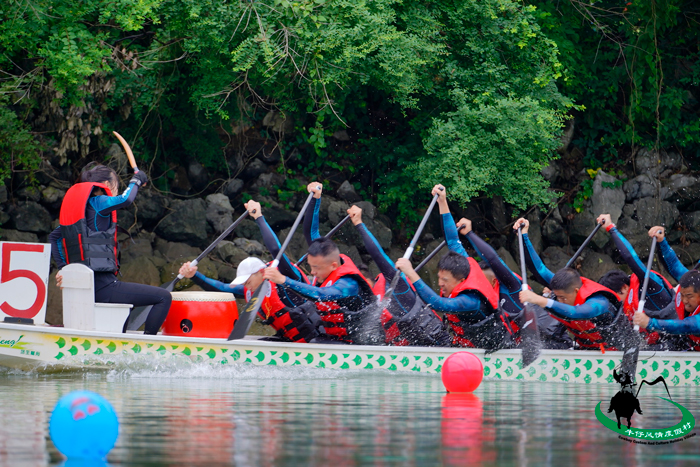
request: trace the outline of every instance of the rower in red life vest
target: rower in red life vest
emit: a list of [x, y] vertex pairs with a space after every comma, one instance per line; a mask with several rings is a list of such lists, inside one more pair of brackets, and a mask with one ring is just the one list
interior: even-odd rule
[[[145, 323], [145, 334], [156, 334], [167, 317], [172, 298], [168, 291], [158, 287], [140, 284], [122, 282], [117, 279], [119, 268], [119, 244], [117, 240], [117, 210], [127, 207], [133, 203], [140, 187], [147, 183], [147, 177], [144, 171], [136, 172], [123, 193], [118, 196], [119, 179], [114, 170], [103, 165], [92, 163], [81, 172], [80, 182], [72, 186], [64, 196], [60, 213], [60, 226], [50, 234], [49, 239], [52, 249], [52, 255], [59, 269], [68, 264], [82, 263], [94, 271], [95, 302], [101, 303], [124, 303], [140, 306], [153, 305]], [[56, 282], [59, 287], [63, 284], [60, 270], [56, 276]]]
[[381, 321], [381, 311], [376, 306], [377, 300], [370, 285], [349, 257], [341, 254], [337, 246], [332, 240], [322, 237], [319, 232], [319, 213], [321, 204], [322, 184], [313, 181], [306, 187], [315, 199], [309, 204], [304, 216], [304, 233], [308, 246], [307, 261], [314, 279], [311, 285], [287, 278], [276, 269], [265, 270], [265, 277], [278, 284], [297, 293], [315, 303], [327, 336], [334, 342], [364, 344], [384, 344], [386, 337]]
[[580, 347], [594, 349], [598, 348], [623, 350], [637, 345], [638, 334], [633, 331], [631, 324], [624, 314], [618, 295], [611, 290], [591, 280], [581, 277], [577, 271], [569, 268], [562, 268], [555, 274], [550, 282], [551, 291], [556, 295], [556, 300], [538, 295], [531, 291], [521, 291], [519, 300], [541, 306], [566, 325], [573, 334]]
[[[640, 285], [636, 275], [630, 276], [618, 269], [614, 269], [602, 276], [598, 283], [614, 291], [620, 298], [623, 303], [623, 311], [630, 321], [632, 320], [634, 315], [637, 310], [639, 297], [638, 293]], [[676, 338], [664, 333], [652, 332], [645, 330], [640, 330], [640, 334], [645, 340], [647, 345], [644, 349], [659, 350], [683, 350], [688, 346], [685, 346], [681, 339]], [[660, 319], [674, 319], [677, 317], [675, 307], [666, 305], [668, 306], [660, 310], [644, 308], [648, 316]]]
[[376, 305], [377, 300], [369, 284], [348, 256], [340, 254], [338, 247], [332, 240], [321, 237], [311, 242], [308, 251], [307, 261], [314, 279], [312, 285], [286, 277], [276, 268], [269, 268], [264, 271], [264, 278], [280, 286], [285, 290], [293, 291], [309, 300], [314, 302], [323, 322], [323, 326], [328, 337], [343, 343], [371, 344], [375, 345], [384, 344], [385, 334], [381, 324], [381, 310], [369, 305]]
[[700, 350], [700, 271], [690, 270], [681, 277], [675, 299], [668, 307], [674, 309], [679, 317], [684, 315], [684, 319], [661, 319], [651, 318], [642, 312], [634, 315], [633, 322], [641, 328], [651, 331], [663, 332], [675, 335], [686, 335], [691, 341], [689, 345], [692, 350]]
[[439, 296], [426, 284], [414, 270], [410, 260], [401, 258], [396, 262], [397, 268], [402, 271], [413, 285], [418, 296], [435, 311], [443, 312], [453, 333], [453, 345], [463, 347], [472, 347], [493, 350], [512, 346], [511, 331], [498, 305], [498, 294], [487, 280], [477, 262], [471, 258], [466, 258], [454, 252], [449, 252], [440, 259], [438, 266], [438, 282], [441, 291]]
[[[287, 341], [298, 342], [309, 342], [320, 335], [318, 327], [309, 316], [303, 306], [306, 301], [294, 294], [290, 294], [279, 287], [274, 286], [270, 288], [270, 293], [264, 298], [258, 314], [265, 324], [269, 325], [277, 331], [276, 337]], [[249, 256], [238, 265], [236, 278], [229, 284], [209, 278], [198, 272], [197, 266], [192, 266], [190, 262], [184, 263], [178, 272], [191, 280], [205, 290], [233, 293], [236, 297], [249, 301], [252, 295], [263, 282], [263, 271], [267, 266], [261, 259]]]
[[[388, 345], [448, 346], [451, 340], [449, 334], [437, 314], [432, 310], [419, 298], [403, 275], [398, 280], [395, 290], [387, 308], [383, 310], [382, 321], [386, 334]], [[362, 209], [354, 205], [346, 211], [363, 241], [365, 248], [377, 265], [382, 273], [373, 289], [376, 295], [383, 297], [385, 292], [386, 280], [391, 282], [397, 272], [392, 261], [386, 254], [362, 220]]]
[[[467, 238], [476, 252], [483, 259], [478, 265], [499, 296], [499, 306], [508, 320], [515, 342], [519, 344], [520, 336], [520, 329], [524, 315], [523, 306], [518, 297], [522, 284], [521, 277], [512, 272], [499, 256], [497, 252], [473, 231], [471, 219], [462, 218], [457, 224], [463, 226], [459, 232]], [[566, 332], [566, 328], [540, 307], [534, 307], [537, 314], [537, 326], [539, 330], [544, 348], [569, 349], [574, 344]], [[465, 257], [470, 257], [461, 241], [447, 201], [447, 189], [442, 185], [438, 184], [433, 187], [431, 195], [438, 195], [438, 203], [445, 239], [449, 249]]]

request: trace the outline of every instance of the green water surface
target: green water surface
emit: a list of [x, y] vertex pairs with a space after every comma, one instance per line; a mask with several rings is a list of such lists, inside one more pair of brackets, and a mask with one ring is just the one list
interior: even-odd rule
[[[14, 466], [59, 465], [64, 461], [48, 437], [48, 418], [57, 399], [74, 390], [95, 390], [112, 402], [121, 422], [119, 441], [107, 459], [111, 465], [140, 465], [333, 466], [434, 466], [490, 465], [537, 466], [700, 466], [700, 443], [697, 436], [681, 442], [659, 446], [636, 445], [622, 440], [595, 420], [594, 408], [600, 400], [605, 412], [616, 386], [484, 381], [475, 394], [445, 394], [439, 376], [373, 371], [351, 371], [247, 366], [216, 368], [207, 365], [182, 367], [126, 363], [114, 371], [48, 375], [7, 371], [0, 373], [0, 464]], [[679, 410], [655, 396], [666, 395], [658, 386], [643, 389], [640, 399], [645, 415], [633, 417], [633, 427], [668, 427], [680, 421]], [[671, 388], [672, 398], [700, 416], [699, 388]]]

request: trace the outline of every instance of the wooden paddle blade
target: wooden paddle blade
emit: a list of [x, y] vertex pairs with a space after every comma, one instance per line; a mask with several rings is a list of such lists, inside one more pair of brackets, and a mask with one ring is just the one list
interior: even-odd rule
[[263, 301], [271, 290], [271, 283], [266, 279], [258, 288], [251, 299], [247, 303], [245, 308], [241, 311], [232, 331], [227, 340], [234, 340], [243, 338], [248, 332], [254, 320], [257, 313], [261, 307]]
[[537, 316], [532, 304], [527, 303], [524, 307], [522, 325], [520, 329], [521, 337], [520, 345], [522, 353], [523, 367], [526, 367], [538, 358], [542, 348], [542, 344], [539, 331], [537, 324]]

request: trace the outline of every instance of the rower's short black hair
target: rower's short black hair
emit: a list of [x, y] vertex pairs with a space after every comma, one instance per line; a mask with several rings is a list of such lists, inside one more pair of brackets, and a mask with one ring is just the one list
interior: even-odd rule
[[608, 272], [599, 279], [598, 283], [610, 289], [614, 292], [619, 294], [625, 285], [630, 286], [630, 277], [622, 271], [618, 269], [615, 269]]
[[337, 255], [340, 253], [338, 246], [330, 239], [323, 237], [321, 237], [311, 242], [308, 249], [308, 256], [319, 257], [327, 257]]
[[488, 270], [492, 270], [491, 264], [484, 260], [483, 260], [478, 263], [482, 271]]
[[580, 288], [582, 285], [581, 277], [578, 272], [570, 268], [565, 267], [555, 273], [550, 282], [550, 289], [553, 291], [559, 290], [567, 292], [572, 292], [576, 287]]
[[684, 274], [681, 278], [679, 282], [681, 288], [686, 288], [693, 287], [695, 292], [700, 292], [700, 271], [696, 270], [690, 270]]
[[455, 252], [450, 251], [439, 260], [438, 267], [439, 270], [450, 272], [455, 279], [460, 280], [466, 279], [470, 273], [470, 266], [467, 258]]

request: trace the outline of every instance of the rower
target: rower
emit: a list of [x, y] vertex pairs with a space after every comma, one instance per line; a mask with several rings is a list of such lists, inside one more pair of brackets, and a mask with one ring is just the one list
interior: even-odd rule
[[[473, 230], [471, 220], [463, 218], [457, 224], [463, 226], [459, 233], [465, 235], [476, 252], [484, 260], [478, 264], [488, 280], [499, 295], [499, 305], [505, 314], [514, 333], [513, 338], [517, 340], [524, 315], [523, 306], [519, 299], [518, 295], [522, 288], [522, 280], [517, 274], [513, 273], [503, 261], [495, 250], [478, 236]], [[537, 312], [537, 321], [546, 348], [568, 349], [572, 347], [573, 343], [569, 337], [564, 326], [552, 317], [541, 308], [535, 308]], [[444, 235], [449, 250], [459, 254], [465, 257], [469, 257], [459, 238], [457, 230], [446, 199], [446, 190], [444, 186], [437, 184], [433, 189], [431, 194], [438, 195], [438, 204], [441, 216]]]
[[674, 301], [667, 308], [673, 309], [681, 319], [665, 319], [651, 318], [644, 313], [638, 313], [634, 315], [633, 322], [641, 328], [650, 331], [664, 332], [675, 335], [687, 335], [690, 341], [689, 345], [692, 350], [700, 350], [700, 271], [690, 270], [684, 274], [679, 282], [679, 288]]
[[322, 190], [324, 186], [316, 181], [307, 185], [308, 192], [313, 193], [313, 199], [304, 215], [304, 234], [308, 244], [307, 261], [314, 279], [311, 285], [284, 276], [277, 268], [267, 269], [264, 273], [265, 278], [314, 302], [321, 318], [327, 336], [335, 342], [342, 343], [376, 343], [385, 341], [385, 333], [381, 326], [381, 312], [371, 309], [376, 300], [371, 286], [349, 257], [340, 253], [338, 247], [332, 240], [321, 236], [318, 230]]
[[[296, 294], [287, 293], [287, 291], [275, 286], [271, 288], [270, 295], [264, 298], [258, 314], [265, 324], [269, 325], [277, 331], [276, 337], [285, 341], [298, 342], [309, 342], [320, 334], [317, 326], [302, 307], [306, 301]], [[246, 302], [250, 300], [253, 294], [264, 281], [263, 272], [267, 266], [263, 261], [255, 257], [248, 257], [238, 265], [236, 278], [229, 284], [209, 278], [199, 272], [197, 266], [192, 266], [190, 262], [183, 263], [179, 271], [184, 277], [189, 278], [203, 289], [209, 291], [228, 292], [239, 298], [244, 298]]]
[[453, 333], [453, 346], [482, 348], [493, 350], [506, 347], [511, 345], [511, 331], [498, 306], [498, 295], [475, 260], [450, 251], [439, 260], [438, 267], [438, 281], [441, 291], [439, 296], [418, 276], [409, 259], [401, 258], [396, 262], [397, 268], [402, 271], [413, 285], [418, 296], [435, 311], [443, 312]]
[[[295, 292], [278, 290], [278, 293], [282, 292], [281, 296], [285, 297], [284, 301], [288, 304], [288, 309], [293, 310], [290, 319], [299, 326], [306, 328], [306, 321], [311, 321], [317, 329], [316, 337], [307, 336], [311, 339], [325, 334], [320, 317], [313, 303], [306, 300]], [[271, 229], [264, 216], [261, 204], [253, 200], [249, 200], [244, 206], [250, 215], [254, 219], [260, 230], [264, 244], [272, 256], [276, 257], [281, 247], [278, 237]], [[283, 253], [278, 267], [283, 274], [291, 279], [308, 283], [308, 278], [300, 268], [289, 259], [287, 255]], [[287, 312], [281, 309], [276, 312], [278, 316], [278, 323], [286, 322], [287, 319], [279, 321], [281, 314]], [[274, 321], [267, 323], [273, 317], [262, 318], [265, 324], [270, 324], [275, 327]], [[305, 314], [306, 318], [299, 314], [300, 310]], [[280, 329], [274, 328], [280, 332], [284, 332]]]
[[557, 299], [543, 297], [531, 291], [521, 291], [519, 297], [522, 303], [528, 302], [542, 307], [567, 326], [572, 333], [578, 346], [583, 349], [616, 349], [621, 350], [637, 346], [636, 336], [629, 321], [622, 312], [620, 298], [615, 292], [589, 279], [580, 276], [578, 272], [569, 268], [563, 268], [551, 277], [550, 287]]
[[[60, 269], [69, 264], [82, 263], [94, 271], [95, 302], [101, 303], [124, 303], [136, 306], [153, 306], [145, 323], [145, 334], [156, 335], [167, 316], [172, 298], [168, 291], [158, 287], [140, 284], [122, 282], [117, 279], [119, 268], [119, 244], [117, 240], [117, 210], [125, 208], [132, 204], [141, 186], [145, 186], [148, 180], [144, 171], [135, 172], [126, 190], [118, 196], [119, 179], [115, 171], [104, 165], [90, 163], [81, 173], [80, 182], [72, 186], [64, 197], [60, 212], [60, 226], [50, 234], [49, 239], [52, 249], [52, 256]], [[60, 271], [56, 275], [57, 286], [62, 287], [63, 278]]]
[[[418, 296], [402, 274], [398, 281], [387, 309], [382, 317], [382, 321], [387, 337], [387, 343], [397, 345], [449, 346], [451, 340], [440, 319]], [[347, 212], [361, 237], [366, 249], [381, 271], [380, 277], [374, 288], [374, 293], [383, 297], [387, 280], [390, 284], [396, 274], [399, 274], [390, 258], [386, 254], [373, 235], [362, 221], [362, 209], [354, 204]]]

